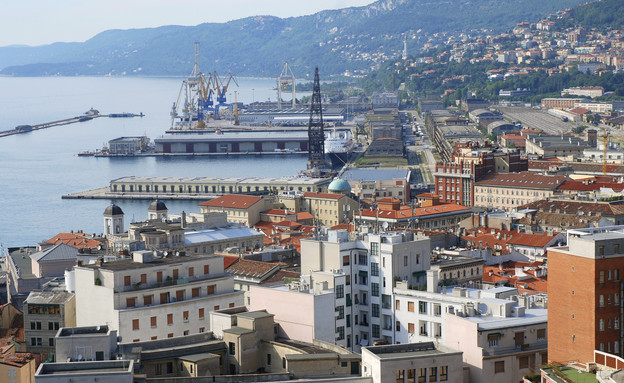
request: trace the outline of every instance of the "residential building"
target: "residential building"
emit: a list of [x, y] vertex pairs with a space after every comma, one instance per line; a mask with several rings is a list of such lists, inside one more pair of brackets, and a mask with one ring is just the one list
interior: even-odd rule
[[573, 155], [582, 155], [584, 150], [590, 147], [589, 143], [581, 138], [573, 136], [543, 135], [536, 135], [530, 134], [527, 136], [525, 149], [527, 155], [534, 155], [541, 158], [562, 157]]
[[399, 200], [384, 198], [378, 200], [378, 209], [364, 210], [359, 211], [355, 214], [354, 219], [358, 224], [373, 227], [377, 230], [396, 230], [402, 228], [409, 228], [431, 230], [442, 230], [453, 231], [458, 229], [461, 221], [472, 214], [471, 208], [453, 203], [439, 203], [439, 198], [436, 196], [431, 204], [421, 207], [417, 207], [401, 205]]
[[239, 258], [225, 269], [226, 271], [234, 276], [234, 290], [244, 291], [245, 295], [244, 303], [249, 305], [250, 295], [249, 291], [251, 287], [261, 284], [272, 276], [286, 264], [279, 263], [256, 261]]
[[426, 286], [426, 271], [430, 266], [431, 241], [428, 237], [410, 232], [399, 232], [372, 234], [363, 234], [358, 240], [349, 239], [346, 230], [328, 231], [328, 236], [321, 240], [309, 239], [301, 240], [301, 276], [312, 275], [319, 278], [315, 272], [323, 271], [332, 273], [333, 283], [336, 299], [336, 308], [339, 318], [344, 311], [344, 319], [336, 319], [336, 340], [347, 343], [347, 348], [356, 352], [380, 338], [390, 343], [394, 343], [392, 288], [397, 280], [403, 280], [414, 286]]
[[622, 356], [621, 328], [622, 324], [622, 274], [624, 270], [624, 225], [607, 227], [567, 230], [567, 245], [550, 248], [548, 257], [549, 275], [548, 281], [549, 311], [548, 325], [549, 337], [548, 359], [552, 362], [565, 363], [573, 361], [585, 363], [594, 361], [594, 349], [618, 356]]
[[320, 193], [306, 192], [304, 195], [304, 209], [317, 219], [319, 223], [325, 226], [333, 226], [348, 222], [353, 217], [354, 213], [359, 207], [359, 203], [347, 195], [335, 193]]
[[372, 377], [373, 382], [378, 383], [415, 382], [444, 382], [461, 383], [465, 381], [463, 372], [462, 359], [462, 352], [433, 342], [415, 343], [366, 347], [362, 349], [362, 377]]
[[530, 172], [522, 172], [518, 173], [496, 174], [489, 175], [480, 180], [475, 183], [475, 206], [479, 206], [508, 211], [528, 203], [553, 196], [557, 191], [558, 186], [562, 184], [566, 178], [565, 176], [554, 176], [542, 175]]
[[585, 87], [577, 87], [567, 88], [560, 92], [562, 96], [568, 95], [577, 96], [582, 96], [591, 98], [600, 97], [604, 94], [604, 88], [600, 86], [587, 86]]
[[543, 98], [541, 101], [541, 105], [542, 109], [556, 109], [565, 110], [570, 109], [576, 107], [579, 102], [584, 102], [588, 99], [584, 98]]
[[118, 337], [116, 330], [111, 330], [105, 325], [99, 326], [75, 327], [64, 327], [57, 331], [55, 337], [55, 352], [56, 359], [60, 362], [101, 361], [117, 359], [117, 354], [116, 354]]
[[272, 207], [272, 201], [263, 197], [231, 194], [227, 194], [199, 204], [202, 213], [221, 212], [226, 212], [228, 222], [238, 223], [250, 227], [260, 221], [260, 213]]
[[342, 179], [347, 180], [351, 186], [353, 194], [357, 196], [359, 199], [373, 201], [380, 198], [389, 197], [399, 199], [403, 203], [410, 203], [410, 183], [411, 171], [403, 169], [367, 169], [350, 167], [344, 170], [342, 174]]
[[43, 360], [55, 361], [55, 335], [61, 327], [71, 327], [76, 326], [76, 298], [74, 294], [60, 289], [56, 291], [32, 291], [24, 303], [24, 326], [25, 338], [28, 352], [41, 354]]
[[36, 364], [36, 360], [33, 354], [29, 353], [13, 353], [8, 355], [4, 355], [0, 360], [0, 375], [6, 382], [13, 383], [31, 383], [35, 382]]
[[206, 318], [209, 312], [224, 307], [239, 306], [243, 304], [243, 292], [235, 291], [233, 277], [224, 272], [222, 257], [211, 256], [154, 256], [152, 251], [133, 252], [133, 258], [110, 262], [79, 266], [74, 267], [76, 287], [77, 326], [93, 326], [105, 324], [115, 331], [127, 342], [136, 342], [201, 333], [210, 330]]

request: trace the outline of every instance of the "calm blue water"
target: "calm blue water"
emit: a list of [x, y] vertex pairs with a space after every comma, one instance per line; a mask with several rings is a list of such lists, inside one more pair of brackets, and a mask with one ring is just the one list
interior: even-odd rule
[[[170, 125], [169, 111], [181, 85], [181, 78], [105, 78], [83, 77], [11, 78], [0, 77], [0, 130], [11, 129], [18, 125], [42, 123], [80, 115], [92, 107], [103, 113], [143, 112], [146, 117], [116, 119], [104, 118], [17, 135], [0, 138], [0, 242], [5, 246], [33, 245], [60, 232], [82, 229], [86, 232], [99, 233], [103, 231], [103, 210], [112, 202], [104, 200], [62, 200], [60, 195], [107, 186], [111, 179], [126, 176], [206, 176], [210, 177], [291, 176], [306, 166], [306, 157], [218, 158], [110, 158], [76, 157], [77, 152], [99, 148], [110, 139], [122, 136], [146, 135], [152, 139], [162, 134]], [[276, 99], [273, 79], [239, 79], [238, 100], [247, 103], [256, 100]], [[138, 221], [146, 218], [148, 201], [117, 201], [125, 213], [126, 229], [133, 218]], [[166, 201], [170, 213], [178, 214], [182, 211], [199, 212], [196, 202]]]

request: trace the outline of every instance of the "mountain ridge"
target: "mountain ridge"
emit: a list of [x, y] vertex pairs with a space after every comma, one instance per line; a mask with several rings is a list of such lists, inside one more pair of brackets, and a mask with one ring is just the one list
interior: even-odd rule
[[[104, 31], [82, 43], [58, 43], [37, 47], [0, 47], [0, 74], [22, 76], [55, 75], [186, 75], [192, 67], [194, 59], [194, 41], [201, 42], [200, 65], [205, 71], [232, 72], [240, 75], [275, 76], [287, 60], [299, 78], [302, 73], [312, 73], [314, 66], [319, 65], [324, 73], [337, 74], [347, 71], [367, 71], [401, 52], [403, 44], [403, 34], [412, 32], [413, 36], [481, 28], [500, 30], [510, 29], [516, 22], [531, 18], [543, 17], [547, 13], [569, 5], [579, 4], [581, 0], [452, 0], [443, 1], [421, 0], [380, 0], [366, 6], [321, 11], [311, 15], [283, 18], [272, 16], [253, 16], [221, 23], [204, 23], [194, 26], [178, 26], [172, 25], [149, 28]], [[407, 43], [410, 50], [419, 48], [420, 39], [413, 38]]]

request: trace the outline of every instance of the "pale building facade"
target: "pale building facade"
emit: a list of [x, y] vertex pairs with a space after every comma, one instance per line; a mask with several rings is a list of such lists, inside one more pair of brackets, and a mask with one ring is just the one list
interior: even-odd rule
[[134, 252], [134, 259], [128, 259], [112, 262], [75, 267], [77, 318], [77, 326], [89, 326], [106, 325], [112, 330], [117, 331], [125, 343], [159, 339], [201, 333], [209, 330], [208, 311], [243, 305], [243, 292], [235, 291], [233, 277], [224, 273], [222, 257], [173, 256], [165, 257], [153, 257], [151, 252]]

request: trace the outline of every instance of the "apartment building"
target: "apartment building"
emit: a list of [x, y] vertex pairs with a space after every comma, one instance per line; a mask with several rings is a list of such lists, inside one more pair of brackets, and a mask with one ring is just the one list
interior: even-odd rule
[[345, 230], [328, 231], [328, 236], [322, 240], [308, 239], [301, 241], [302, 278], [323, 271], [335, 274], [334, 285], [336, 316], [342, 318], [336, 321], [336, 342], [344, 342], [347, 348], [356, 352], [378, 340], [394, 343], [395, 335], [392, 289], [397, 280], [402, 280], [413, 286], [426, 286], [426, 271], [430, 266], [431, 240], [424, 236], [414, 236], [412, 232], [365, 234], [358, 239], [350, 240]]
[[224, 272], [223, 258], [212, 256], [172, 256], [154, 257], [152, 251], [133, 252], [133, 258], [104, 263], [100, 262], [93, 265], [76, 266], [74, 270], [76, 286], [76, 318], [78, 326], [89, 326], [106, 325], [112, 330], [116, 330], [125, 343], [189, 335], [209, 331], [209, 324], [206, 319], [209, 311], [243, 305], [243, 292], [234, 290], [234, 278]]
[[522, 172], [518, 173], [498, 174], [492, 174], [475, 183], [475, 206], [491, 208], [508, 211], [528, 203], [538, 200], [545, 199], [554, 195], [557, 191], [558, 186], [562, 184], [566, 178], [565, 176], [552, 176], [542, 175], [530, 172]]
[[552, 362], [565, 363], [575, 361], [582, 363], [594, 362], [594, 349], [622, 357], [622, 350], [622, 274], [624, 270], [624, 226], [611, 226], [600, 228], [592, 228], [567, 230], [567, 245], [549, 249], [548, 262], [549, 269], [548, 292], [550, 303], [548, 323], [549, 339], [548, 359]]

